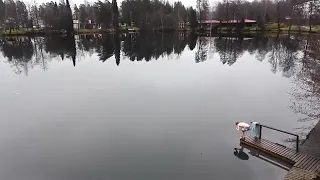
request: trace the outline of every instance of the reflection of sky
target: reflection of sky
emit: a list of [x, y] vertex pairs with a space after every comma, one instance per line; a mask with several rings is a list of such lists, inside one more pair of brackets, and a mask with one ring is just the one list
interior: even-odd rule
[[36, 68], [29, 72], [28, 76], [17, 75], [10, 69], [9, 64], [1, 64], [0, 69], [0, 145], [0, 179], [14, 180], [21, 179], [57, 179], [61, 180], [68, 179], [185, 179], [279, 179], [285, 173], [276, 167], [252, 157], [247, 161], [242, 161], [233, 156], [233, 148], [238, 147], [239, 141], [234, 122], [238, 120], [258, 121], [268, 125], [291, 131], [294, 127], [298, 127], [297, 117], [288, 107], [290, 103], [288, 91], [295, 85], [280, 74], [272, 74], [268, 61], [259, 62], [252, 56], [246, 53], [231, 66], [222, 64], [216, 53], [211, 59], [201, 63], [194, 63], [194, 53], [185, 49], [179, 60], [164, 58], [148, 62], [132, 62], [124, 59], [119, 67], [114, 64], [114, 56], [104, 63], [100, 62], [95, 54], [73, 67], [71, 61], [51, 61], [49, 70], [45, 72]]

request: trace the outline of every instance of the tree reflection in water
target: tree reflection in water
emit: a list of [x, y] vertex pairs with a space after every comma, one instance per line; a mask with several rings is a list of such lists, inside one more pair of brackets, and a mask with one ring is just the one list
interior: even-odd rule
[[49, 62], [53, 59], [59, 60], [70, 59], [75, 66], [76, 58], [91, 56], [95, 53], [103, 63], [114, 56], [117, 65], [120, 65], [121, 57], [133, 61], [147, 61], [156, 60], [162, 57], [174, 55], [178, 56], [184, 51], [187, 45], [189, 50], [194, 51], [196, 63], [200, 63], [210, 59], [215, 52], [219, 55], [221, 63], [232, 66], [246, 51], [255, 56], [258, 61], [266, 60], [270, 63], [272, 72], [282, 72], [285, 77], [292, 77], [299, 71], [299, 67], [304, 59], [315, 58], [318, 50], [314, 48], [315, 44], [316, 38], [302, 36], [278, 37], [269, 38], [261, 35], [251, 38], [239, 37], [197, 37], [196, 35], [180, 33], [164, 33], [142, 34], [111, 34], [89, 35], [82, 35], [74, 37], [64, 37], [58, 36], [30, 38], [26, 37], [7, 38], [1, 39], [0, 47], [4, 57], [15, 69], [15, 73], [20, 73], [25, 70], [40, 65], [45, 71]]
[[175, 55], [177, 60], [188, 45], [187, 51], [194, 51], [194, 63], [200, 63], [205, 61], [212, 60], [213, 54], [218, 54], [220, 58], [221, 63], [231, 66], [246, 52], [253, 56], [259, 61], [268, 61], [270, 64], [270, 70], [274, 73], [281, 73], [285, 77], [293, 79], [297, 86], [292, 93], [292, 103], [291, 107], [295, 113], [303, 114], [305, 118], [300, 121], [307, 121], [318, 120], [320, 116], [319, 110], [320, 106], [320, 39], [319, 35], [301, 36], [282, 36], [268, 37], [261, 35], [249, 38], [243, 37], [199, 37], [195, 35], [182, 33], [159, 33], [147, 34], [142, 33], [138, 34], [109, 34], [83, 35], [72, 37], [67, 37], [55, 36], [30, 38], [30, 37], [14, 37], [0, 39], [0, 49], [3, 55], [2, 61], [9, 63], [15, 73], [19, 74], [23, 73], [27, 75], [29, 70], [35, 67], [41, 67], [44, 71], [48, 70], [48, 65], [53, 61], [69, 59], [75, 67], [77, 59], [94, 55], [98, 56], [100, 61], [115, 60], [116, 65], [120, 66], [121, 60], [138, 61], [145, 61], [147, 62], [161, 58]]
[[293, 100], [293, 104], [291, 107], [296, 113], [300, 113], [306, 116], [299, 121], [308, 121], [319, 120], [320, 116], [320, 56], [320, 40], [318, 36], [310, 36], [306, 39], [301, 47], [303, 50], [302, 65], [301, 70], [298, 71], [294, 79], [295, 83], [297, 86], [295, 90], [292, 94], [294, 96]]

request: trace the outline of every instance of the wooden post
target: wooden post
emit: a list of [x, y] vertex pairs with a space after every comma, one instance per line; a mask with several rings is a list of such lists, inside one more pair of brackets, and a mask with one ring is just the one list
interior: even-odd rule
[[262, 129], [262, 125], [259, 125], [259, 139], [261, 139]]
[[296, 152], [300, 151], [299, 150], [299, 136], [297, 136], [296, 143]]

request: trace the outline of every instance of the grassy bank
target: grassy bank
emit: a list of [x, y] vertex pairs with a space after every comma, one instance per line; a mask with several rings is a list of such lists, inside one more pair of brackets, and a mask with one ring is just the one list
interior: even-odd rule
[[[309, 27], [305, 26], [300, 26], [300, 28], [299, 30], [299, 26], [293, 25], [292, 24], [290, 33], [310, 33], [310, 31]], [[278, 28], [278, 24], [276, 23], [270, 23], [265, 27], [265, 31], [270, 32], [279, 32]], [[288, 33], [289, 31], [289, 25], [281, 23], [280, 26], [280, 32]], [[312, 26], [311, 31], [311, 33], [320, 33], [320, 26], [318, 25], [316, 26]]]
[[[20, 36], [27, 35], [33, 36], [42, 35], [62, 35], [64, 32], [57, 30], [49, 30], [41, 29], [43, 30], [37, 29], [33, 29], [19, 28], [21, 29], [5, 30], [0, 31], [0, 36], [17, 36], [22, 35]], [[174, 31], [185, 32], [189, 32], [192, 30], [189, 28], [181, 28], [177, 29], [171, 28], [160, 28], [150, 29], [140, 30], [140, 28], [136, 27], [121, 27], [120, 26], [119, 31], [123, 33], [130, 32], [150, 31], [156, 32], [154, 31], [165, 32]], [[111, 28], [107, 28], [109, 29], [83, 29], [75, 30], [75, 34], [89, 34], [108, 33], [115, 33], [117, 29]]]
[[[33, 28], [32, 29], [20, 28], [21, 29], [5, 30], [0, 30], [0, 36], [34, 36], [57, 35], [61, 35], [65, 32], [58, 30], [49, 30]], [[189, 28], [183, 28], [179, 29], [169, 28], [158, 28], [146, 30], [141, 30], [136, 27], [119, 27], [119, 31], [123, 33], [130, 32], [150, 31], [157, 32], [168, 32], [170, 31], [189, 32], [192, 30]], [[280, 24], [280, 31], [278, 31], [278, 23], [268, 23], [265, 28], [265, 33], [281, 33], [285, 34], [289, 33], [289, 26], [285, 24]], [[75, 31], [75, 34], [87, 34], [110, 33], [115, 33], [117, 29], [111, 28], [106, 29], [80, 29], [77, 31]], [[294, 25], [291, 28], [291, 33], [299, 33], [306, 34], [310, 33], [309, 31], [309, 27], [303, 26], [299, 27]], [[252, 33], [261, 32], [261, 30], [256, 26], [252, 27], [245, 27], [240, 33]], [[231, 29], [224, 27], [218, 29], [217, 33], [238, 33], [235, 28]], [[316, 26], [313, 26], [311, 33], [320, 33], [320, 25]], [[208, 32], [210, 31], [198, 29], [197, 32], [201, 33], [202, 32]]]
[[[280, 26], [280, 32], [278, 29], [278, 24], [276, 23], [270, 23], [268, 24], [267, 24], [264, 30], [265, 33], [289, 33], [289, 25], [288, 25], [281, 23]], [[303, 26], [299, 27], [295, 25], [292, 25], [291, 28], [290, 33], [301, 33], [303, 34], [310, 33], [310, 31], [309, 27]], [[262, 32], [262, 28], [261, 30], [258, 26], [254, 26], [252, 27], [245, 27], [239, 32], [244, 33], [249, 33]], [[218, 29], [217, 32], [222, 33], [237, 33], [236, 28], [232, 28], [232, 29], [226, 27], [222, 27]], [[312, 26], [311, 33], [320, 33], [320, 25], [316, 26]]]
[[[90, 34], [94, 33], [92, 34], [99, 33], [115, 33], [116, 31], [117, 30], [113, 28], [109, 28], [107, 29], [79, 29], [79, 31], [76, 31], [76, 34]], [[121, 32], [139, 32], [140, 30], [139, 28], [135, 27], [120, 27], [119, 30]]]
[[[32, 28], [32, 29], [21, 28], [19, 29], [5, 30], [0, 30], [0, 36], [17, 36], [22, 35], [20, 36], [33, 35], [55, 35], [64, 34], [64, 32], [59, 30], [49, 30]], [[86, 34], [105, 33], [112, 33], [116, 32], [116, 29], [112, 28], [107, 28], [109, 29], [80, 29], [77, 31], [75, 31], [75, 34]], [[122, 32], [139, 32], [140, 30], [139, 28], [135, 27], [128, 27], [124, 28], [119, 28], [119, 31]]]
[[9, 30], [0, 30], [0, 35], [10, 35], [14, 36], [21, 35], [26, 35], [32, 33], [41, 33], [41, 30], [35, 28], [33, 29], [20, 28], [22, 29], [12, 29], [11, 31]]

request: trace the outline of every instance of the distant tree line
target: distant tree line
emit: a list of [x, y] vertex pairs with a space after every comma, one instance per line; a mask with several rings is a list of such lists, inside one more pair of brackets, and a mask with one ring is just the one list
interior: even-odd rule
[[197, 15], [196, 10], [191, 7], [186, 7], [179, 1], [172, 4], [168, 2], [156, 0], [123, 0], [119, 9], [116, 0], [108, 1], [99, 1], [92, 3], [86, 3], [74, 6], [72, 13], [70, 7], [69, 2], [60, 1], [60, 3], [52, 1], [38, 5], [36, 1], [32, 3], [28, 4], [20, 0], [15, 1], [11, 0], [0, 0], [0, 26], [12, 29], [40, 27], [48, 29], [66, 29], [70, 28], [71, 19], [79, 21], [80, 28], [118, 28], [119, 23], [137, 27], [144, 29], [167, 28], [177, 27], [178, 23], [190, 23], [194, 29], [197, 25]]
[[[74, 7], [74, 18], [80, 20], [80, 23], [84, 25], [80, 27], [85, 29], [85, 25], [92, 26], [86, 22], [90, 21], [95, 23], [95, 26], [103, 28], [108, 28], [117, 26], [118, 22], [125, 25], [130, 26], [138, 27], [144, 30], [146, 29], [167, 28], [176, 28], [179, 22], [184, 23], [190, 22], [192, 25], [192, 27], [196, 27], [197, 23], [197, 17], [196, 10], [191, 7], [187, 8], [179, 1], [172, 4], [168, 2], [156, 0], [151, 1], [149, 0], [126, 0], [122, 1], [120, 6], [120, 10], [118, 12], [118, 7], [116, 1], [114, 0], [111, 2], [107, 1], [103, 2], [99, 1], [92, 4], [81, 4]], [[116, 20], [117, 22], [112, 21]]]
[[22, 1], [18, 0], [17, 1], [9, 0], [0, 0], [0, 26], [4, 27], [11, 30], [13, 29], [26, 28], [32, 28], [35, 26], [40, 26], [42, 23], [45, 27], [55, 29], [64, 29], [70, 33], [73, 31], [72, 13], [69, 2], [68, 0], [65, 2], [61, 2], [58, 4], [55, 2], [50, 2], [45, 4], [37, 5], [35, 0], [33, 4], [26, 4]]
[[180, 1], [176, 2], [172, 5], [167, 2], [156, 0], [151, 1], [149, 0], [123, 0], [121, 6], [122, 22], [132, 25], [134, 22], [136, 26], [147, 29], [160, 27], [164, 28], [165, 27], [176, 27], [179, 22], [185, 23], [190, 21], [194, 24], [197, 20], [195, 11], [192, 7], [186, 8]]
[[278, 29], [281, 29], [281, 23], [285, 23], [290, 25], [290, 30], [292, 24], [299, 25], [299, 29], [303, 25], [309, 24], [311, 30], [311, 25], [320, 24], [320, 0], [255, 0], [250, 2], [246, 0], [222, 0], [211, 6], [209, 0], [196, 0], [196, 10], [192, 7], [186, 7], [179, 1], [170, 4], [168, 1], [156, 0], [125, 0], [121, 2], [119, 8], [116, 0], [97, 1], [93, 3], [85, 3], [76, 5], [71, 9], [68, 0], [58, 3], [53, 1], [46, 3], [39, 4], [35, 1], [27, 4], [21, 0], [14, 1], [12, 0], [0, 0], [0, 26], [12, 29], [17, 28], [45, 27], [47, 29], [62, 29], [71, 30], [72, 19], [79, 21], [80, 28], [113, 28], [118, 29], [119, 23], [131, 26], [138, 27], [143, 30], [174, 28], [178, 27], [179, 23], [184, 25], [188, 24], [192, 29], [196, 29], [198, 20], [212, 19], [223, 20], [238, 20], [251, 19], [256, 20], [261, 29], [265, 28], [266, 23], [271, 22], [278, 24]]

